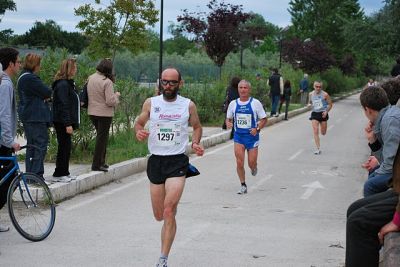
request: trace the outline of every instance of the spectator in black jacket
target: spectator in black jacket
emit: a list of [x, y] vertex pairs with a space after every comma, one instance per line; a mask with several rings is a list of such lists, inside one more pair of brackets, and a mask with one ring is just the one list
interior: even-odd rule
[[26, 172], [34, 173], [43, 178], [44, 170], [44, 164], [43, 164], [47, 150], [49, 138], [48, 133], [48, 128], [51, 123], [51, 111], [48, 103], [51, 99], [52, 92], [42, 81], [37, 74], [40, 70], [41, 56], [33, 53], [28, 53], [25, 58], [23, 67], [23, 71], [18, 80], [17, 85], [19, 97], [19, 105], [18, 109], [19, 117], [23, 124], [27, 143], [38, 147], [39, 149], [28, 147], [26, 151]]
[[[229, 85], [226, 90], [226, 96], [224, 106], [224, 113], [228, 112], [227, 111], [227, 109], [231, 101], [236, 100], [238, 97], [239, 99], [238, 85], [241, 79], [238, 77], [232, 77], [232, 78]], [[234, 131], [234, 127], [232, 127], [230, 138], [231, 140], [233, 137]], [[223, 129], [227, 129], [225, 119], [222, 127]]]
[[268, 85], [270, 86], [270, 92], [272, 105], [271, 106], [271, 117], [273, 116], [277, 117], [278, 116], [277, 111], [280, 100], [280, 96], [283, 95], [283, 79], [281, 75], [279, 73], [277, 68], [273, 69], [273, 73], [270, 77], [268, 81]]
[[76, 59], [67, 59], [62, 62], [60, 68], [55, 76], [54, 82], [52, 87], [53, 89], [53, 121], [56, 132], [58, 144], [56, 167], [53, 176], [53, 181], [62, 182], [69, 182], [77, 178], [75, 176], [70, 175], [69, 168], [69, 163], [71, 148], [71, 138], [73, 131], [79, 127], [80, 116], [80, 104], [79, 97], [76, 91], [75, 83], [73, 79], [77, 70]]
[[400, 75], [400, 58], [399, 56], [396, 60], [396, 65], [394, 65], [391, 71], [391, 75], [394, 77], [396, 77]]

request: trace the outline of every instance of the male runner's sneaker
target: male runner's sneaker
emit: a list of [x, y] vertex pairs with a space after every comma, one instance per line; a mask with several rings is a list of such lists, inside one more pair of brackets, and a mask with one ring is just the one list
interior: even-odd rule
[[247, 186], [242, 185], [240, 188], [240, 190], [236, 193], [239, 194], [246, 194], [247, 192]]
[[318, 149], [314, 151], [314, 154], [317, 155], [321, 154], [321, 150]]
[[167, 260], [163, 258], [160, 258], [158, 263], [157, 263], [156, 267], [167, 267]]
[[251, 169], [251, 172], [252, 176], [256, 176], [258, 171], [257, 167], [253, 168], [255, 169]]

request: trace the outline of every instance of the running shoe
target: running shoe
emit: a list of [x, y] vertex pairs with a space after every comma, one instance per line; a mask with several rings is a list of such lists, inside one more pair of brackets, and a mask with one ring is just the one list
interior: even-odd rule
[[314, 151], [314, 154], [317, 155], [321, 154], [321, 150], [318, 149]]
[[64, 176], [56, 177], [53, 176], [53, 181], [56, 182], [67, 183], [71, 182], [72, 179], [68, 176]]
[[162, 258], [160, 258], [158, 263], [157, 263], [156, 267], [167, 267], [167, 260]]
[[76, 180], [77, 178], [77, 176], [75, 175], [68, 175], [67, 177], [71, 179], [72, 180]]
[[247, 192], [247, 186], [242, 185], [240, 188], [240, 190], [236, 193], [239, 194], [246, 194]]
[[258, 170], [256, 166], [253, 170], [252, 168], [251, 171], [252, 176], [256, 176], [258, 172]]

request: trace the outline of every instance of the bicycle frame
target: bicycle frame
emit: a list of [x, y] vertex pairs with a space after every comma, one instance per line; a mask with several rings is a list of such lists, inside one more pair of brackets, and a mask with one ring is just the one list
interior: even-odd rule
[[20, 173], [19, 165], [17, 160], [17, 156], [10, 156], [8, 157], [0, 156], [0, 160], [6, 160], [11, 161], [14, 165], [12, 169], [8, 171], [6, 175], [0, 180], [0, 186], [11, 177], [12, 173], [13, 174], [16, 170], [19, 175]]
[[[27, 191], [30, 200], [34, 205], [36, 208], [37, 204], [32, 197], [32, 196], [27, 185], [26, 180], [24, 176], [20, 171], [18, 162], [17, 157], [16, 155], [7, 157], [0, 156], [0, 160], [7, 160], [11, 161], [14, 165], [12, 169], [8, 171], [6, 175], [0, 180], [0, 186], [11, 177], [11, 176], [16, 170], [18, 175], [16, 176], [21, 176], [23, 182]], [[19, 183], [18, 187], [21, 194], [22, 200], [24, 202], [25, 206], [28, 206], [23, 196], [21, 185]]]

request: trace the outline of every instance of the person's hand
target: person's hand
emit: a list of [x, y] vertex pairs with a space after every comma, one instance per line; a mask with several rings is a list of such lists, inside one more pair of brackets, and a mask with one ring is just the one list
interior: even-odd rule
[[73, 127], [71, 126], [67, 126], [66, 129], [66, 133], [70, 135], [74, 134], [73, 133]]
[[376, 141], [376, 137], [374, 132], [373, 131], [373, 126], [372, 122], [369, 122], [365, 128], [364, 131], [365, 131], [365, 135], [367, 139], [370, 144], [374, 143]]
[[322, 118], [326, 118], [328, 113], [329, 112], [325, 111], [322, 113]]
[[143, 129], [139, 130], [136, 133], [136, 138], [140, 141], [142, 141], [146, 139], [149, 135], [150, 134], [149, 131], [147, 131]]
[[227, 121], [226, 124], [227, 128], [230, 129], [233, 127], [233, 123], [231, 121]]
[[257, 128], [251, 128], [250, 130], [250, 134], [254, 136], [257, 135], [258, 131], [257, 132]]
[[14, 143], [12, 146], [12, 148], [14, 151], [15, 152], [19, 151], [20, 149], [20, 144], [18, 143]]
[[192, 144], [192, 148], [194, 152], [195, 152], [197, 156], [203, 156], [204, 152], [204, 148], [201, 144], [193, 143]]
[[392, 221], [382, 227], [378, 234], [378, 237], [381, 244], [383, 244], [384, 238], [384, 236], [390, 232], [395, 232], [400, 231], [400, 227], [395, 224]]
[[303, 93], [303, 90], [300, 90], [300, 93]]
[[379, 165], [379, 162], [375, 156], [370, 156], [367, 161], [362, 164], [362, 167], [368, 170], [369, 172], [373, 169]]
[[121, 96], [120, 92], [117, 91], [116, 93], [115, 91], [115, 96], [116, 94], [119, 98], [120, 94]]

